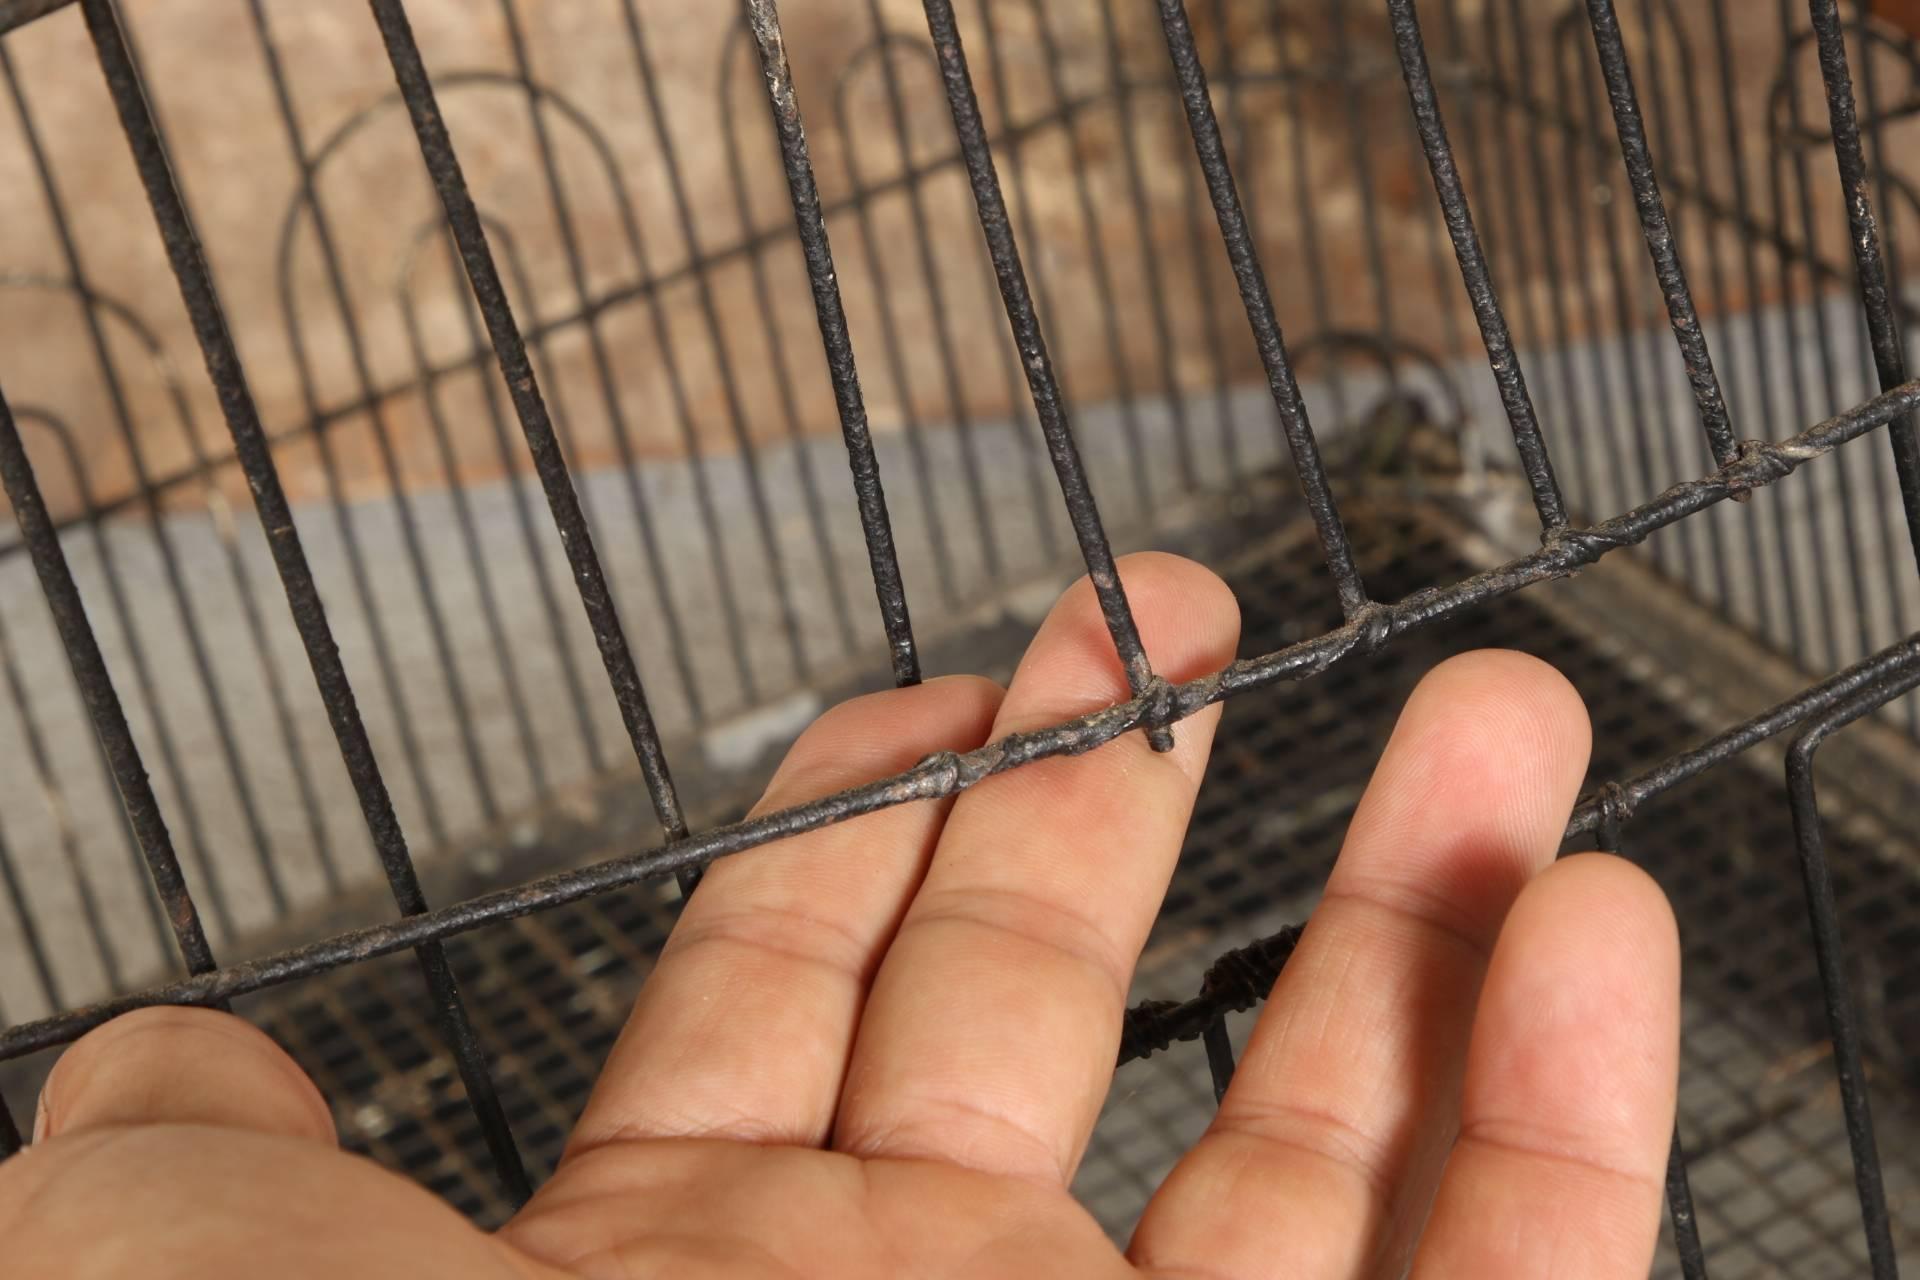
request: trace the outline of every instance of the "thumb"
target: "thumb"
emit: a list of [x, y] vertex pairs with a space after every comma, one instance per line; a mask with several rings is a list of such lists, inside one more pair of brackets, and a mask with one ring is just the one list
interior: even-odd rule
[[34, 1130], [35, 1142], [98, 1128], [166, 1124], [190, 1124], [242, 1129], [278, 1136], [313, 1139], [331, 1145], [337, 1140], [331, 1114], [316, 1085], [270, 1037], [238, 1017], [206, 1009], [164, 1006], [139, 1010], [112, 1020], [81, 1038], [59, 1059], [41, 1092]]

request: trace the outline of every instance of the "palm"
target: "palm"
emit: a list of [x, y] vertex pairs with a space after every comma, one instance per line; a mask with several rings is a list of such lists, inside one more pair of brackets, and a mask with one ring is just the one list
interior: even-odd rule
[[[1311, 924], [1273, 992], [1214, 1125], [1154, 1197], [1124, 1255], [1066, 1191], [1106, 1092], [1131, 971], [1172, 870], [1218, 714], [1183, 721], [1167, 756], [1125, 738], [1083, 760], [1051, 759], [986, 782], [949, 805], [894, 808], [713, 867], [643, 990], [556, 1174], [501, 1233], [482, 1235], [425, 1192], [333, 1149], [331, 1124], [313, 1088], [264, 1036], [220, 1014], [153, 1010], [102, 1027], [66, 1057], [43, 1098], [44, 1144], [0, 1170], [0, 1233], [50, 1274], [155, 1274], [155, 1257], [184, 1274], [1073, 1277], [1118, 1274], [1345, 1277], [1415, 1270], [1447, 1275], [1644, 1276], [1672, 1115], [1678, 979], [1671, 915], [1645, 877], [1613, 859], [1573, 859], [1544, 873], [1585, 768], [1588, 732], [1576, 695], [1545, 666], [1514, 655], [1478, 654], [1447, 664], [1424, 682], [1401, 718]], [[980, 679], [945, 680], [852, 702], [827, 714], [796, 744], [762, 804], [777, 808], [1104, 704], [1126, 689], [1085, 583], [1054, 609], [1006, 693]], [[1172, 557], [1131, 557], [1122, 568], [1154, 666], [1175, 680], [1214, 670], [1232, 657], [1235, 609], [1219, 580]]]

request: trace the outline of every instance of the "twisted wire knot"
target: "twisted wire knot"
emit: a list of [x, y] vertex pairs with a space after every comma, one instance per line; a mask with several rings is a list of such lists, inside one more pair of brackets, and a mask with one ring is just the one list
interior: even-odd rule
[[1358, 633], [1354, 649], [1363, 656], [1377, 652], [1391, 639], [1395, 629], [1393, 612], [1381, 603], [1369, 603], [1357, 616]]
[[1608, 850], [1618, 850], [1621, 832], [1625, 822], [1633, 815], [1632, 803], [1623, 786], [1618, 781], [1608, 781], [1601, 786], [1597, 797], [1600, 815], [1599, 836], [1602, 847]]
[[1218, 956], [1206, 970], [1198, 996], [1186, 1001], [1150, 1000], [1131, 1007], [1124, 1015], [1117, 1062], [1121, 1064], [1166, 1049], [1176, 1042], [1197, 1039], [1225, 1013], [1250, 1008], [1266, 997], [1298, 941], [1304, 926], [1295, 924]]
[[1139, 696], [1144, 706], [1143, 724], [1145, 728], [1165, 730], [1176, 720], [1176, 698], [1175, 687], [1162, 676], [1155, 674], [1146, 683]]

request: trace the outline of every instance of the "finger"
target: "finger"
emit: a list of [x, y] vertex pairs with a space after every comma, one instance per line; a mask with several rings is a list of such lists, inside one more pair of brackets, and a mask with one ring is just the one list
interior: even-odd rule
[[[941, 1159], [996, 1173], [1060, 1182], [1071, 1177], [1110, 1079], [1130, 973], [1167, 885], [1209, 751], [1217, 707], [1179, 723], [1173, 752], [1158, 755], [1134, 732], [1083, 758], [1047, 759], [986, 781], [957, 801], [924, 882], [879, 973], [859, 1032], [834, 1134], [835, 1147], [862, 1155]], [[1127, 684], [1089, 583], [1083, 580], [1062, 597], [1042, 626], [1017, 671], [993, 728], [994, 737], [1047, 725], [1128, 697]], [[1175, 681], [1225, 666], [1237, 642], [1238, 610], [1226, 585], [1197, 564], [1164, 554], [1123, 558], [1119, 568], [1145, 647], [1157, 671]]]
[[1575, 1280], [1626, 1280], [1647, 1275], [1655, 1246], [1675, 1104], [1679, 1016], [1679, 953], [1674, 919], [1662, 892], [1644, 873], [1617, 858], [1589, 854], [1552, 867], [1521, 895], [1497, 944], [1475, 1022], [1462, 1101], [1461, 1125], [1416, 1262], [1415, 1274], [1439, 1277], [1548, 1275]]
[[107, 1127], [165, 1124], [199, 1124], [335, 1143], [336, 1132], [331, 1113], [314, 1083], [270, 1037], [238, 1017], [212, 1010], [166, 1006], [139, 1010], [114, 1019], [82, 1037], [58, 1060], [40, 1094], [33, 1137], [36, 1142]]
[[1427, 674], [1406, 705], [1355, 816], [1321, 902], [1274, 989], [1214, 1123], [1149, 1205], [1133, 1241], [1136, 1260], [1153, 1270], [1208, 1263], [1218, 1275], [1265, 1274], [1282, 1251], [1305, 1277], [1398, 1273], [1427, 1207], [1453, 1132], [1473, 1011], [1489, 955], [1509, 907], [1527, 882], [1552, 859], [1586, 765], [1590, 731], [1579, 696], [1550, 666], [1520, 654], [1488, 650], [1456, 657]]
[[[569, 1157], [618, 1138], [705, 1137], [807, 1145], [824, 1144], [868, 983], [925, 868], [949, 804], [900, 806], [807, 833], [710, 867], [649, 976], [569, 1145]], [[787, 807], [906, 769], [934, 751], [972, 749], [984, 742], [1002, 695], [998, 685], [978, 677], [956, 677], [855, 699], [827, 712], [802, 734], [777, 772], [755, 812]]]

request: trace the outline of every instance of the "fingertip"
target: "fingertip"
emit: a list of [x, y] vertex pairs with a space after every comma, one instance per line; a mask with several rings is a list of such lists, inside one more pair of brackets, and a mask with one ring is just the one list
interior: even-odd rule
[[1329, 883], [1329, 893], [1355, 892], [1421, 908], [1490, 945], [1515, 897], [1553, 858], [1588, 766], [1592, 732], [1581, 696], [1555, 667], [1521, 652], [1489, 649], [1457, 654], [1428, 671], [1409, 698], [1351, 825], [1345, 847]]
[[1421, 680], [1408, 704], [1408, 713], [1442, 708], [1456, 723], [1467, 718], [1493, 732], [1511, 734], [1526, 745], [1547, 747], [1558, 759], [1584, 773], [1591, 747], [1591, 722], [1582, 696], [1562, 672], [1546, 661], [1518, 650], [1490, 649], [1469, 650], [1440, 662]]
[[[1518, 997], [1557, 1004], [1602, 1000], [1620, 1010], [1644, 1010], [1659, 1024], [1671, 1018], [1677, 1027], [1680, 959], [1677, 921], [1667, 896], [1650, 875], [1632, 862], [1611, 854], [1593, 852], [1567, 856], [1546, 869], [1516, 902], [1499, 947], [1528, 957], [1511, 980]], [[1607, 1009], [1595, 1009], [1595, 1016], [1609, 1016]]]
[[1482, 1124], [1526, 1126], [1530, 1131], [1565, 1126], [1564, 1140], [1577, 1143], [1597, 1163], [1656, 1179], [1662, 1170], [1672, 1117], [1678, 1061], [1680, 960], [1676, 919], [1664, 892], [1642, 869], [1614, 855], [1591, 853], [1564, 858], [1543, 872], [1516, 902], [1494, 953], [1476, 1025], [1465, 1110]]
[[[1218, 575], [1193, 560], [1163, 552], [1137, 552], [1120, 557], [1115, 564], [1143, 648], [1156, 674], [1175, 683], [1207, 675], [1233, 661], [1239, 640], [1240, 610], [1231, 588]], [[995, 729], [997, 734], [1034, 728], [1124, 700], [1132, 694], [1109, 627], [1090, 579], [1083, 576], [1064, 592], [1041, 625], [1012, 682], [1012, 694]]]
[[86, 1034], [61, 1056], [42, 1089], [36, 1112], [34, 1140], [39, 1141], [103, 1127], [170, 1123], [203, 1124], [334, 1143], [337, 1139], [331, 1111], [312, 1080], [268, 1035], [238, 1017], [215, 1010], [177, 1006], [156, 1006], [127, 1013]]

